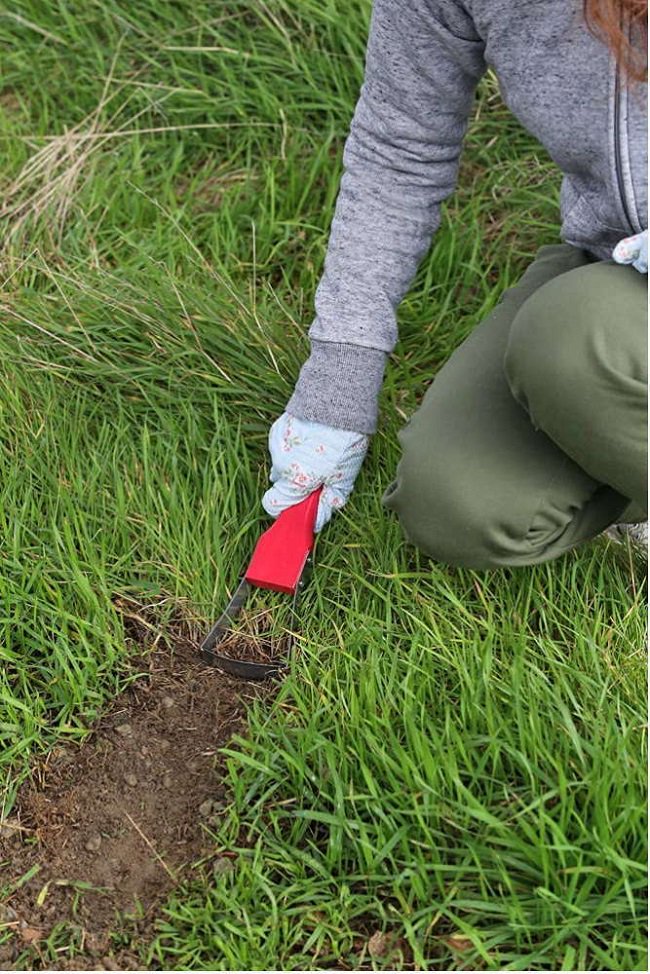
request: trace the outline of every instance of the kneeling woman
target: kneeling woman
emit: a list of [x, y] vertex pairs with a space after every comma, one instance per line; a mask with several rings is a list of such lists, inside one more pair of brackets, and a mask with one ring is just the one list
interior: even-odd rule
[[400, 436], [404, 455], [383, 503], [398, 514], [408, 538], [437, 561], [478, 568], [546, 562], [620, 521], [633, 522], [647, 518], [647, 182], [646, 86], [647, 0], [543, 0], [527, 4], [504, 0], [375, 0], [368, 44], [365, 79], [345, 147], [343, 174], [310, 336], [312, 348], [285, 412], [270, 430], [273, 487], [264, 495], [264, 508], [274, 516], [323, 483], [317, 527], [321, 527], [350, 494], [376, 422], [378, 396], [387, 356], [396, 344], [396, 310], [439, 223], [440, 204], [455, 188], [460, 152], [478, 81], [489, 66], [496, 72], [505, 101], [524, 126], [541, 141], [564, 174], [561, 197], [563, 242], [542, 248], [523, 276], [438, 372], [422, 404]]

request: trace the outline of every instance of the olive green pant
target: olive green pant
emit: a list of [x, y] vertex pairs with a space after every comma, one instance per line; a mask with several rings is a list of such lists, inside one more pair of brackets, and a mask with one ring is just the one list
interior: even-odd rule
[[482, 569], [494, 566], [535, 564], [553, 559], [619, 520], [643, 520], [647, 505], [647, 278], [631, 267], [595, 261], [580, 249], [563, 244], [542, 247], [518, 284], [505, 292], [497, 306], [441, 368], [414, 416], [399, 435], [403, 453], [394, 481], [383, 496], [384, 505], [398, 514], [407, 538], [439, 562]]

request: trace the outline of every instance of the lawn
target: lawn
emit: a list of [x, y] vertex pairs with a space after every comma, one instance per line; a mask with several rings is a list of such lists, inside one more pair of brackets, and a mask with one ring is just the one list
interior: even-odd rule
[[[342, 145], [362, 77], [369, 0], [140, 0], [19, 0], [0, 13], [0, 187], [0, 533], [3, 569], [0, 581], [0, 796], [7, 815], [32, 764], [53, 746], [80, 740], [128, 679], [129, 650], [115, 599], [129, 598], [166, 620], [181, 613], [198, 633], [222, 605], [264, 519], [259, 500], [267, 479], [266, 430], [285, 404], [301, 363], [340, 174]], [[545, 567], [477, 573], [431, 564], [409, 547], [378, 501], [399, 457], [396, 435], [440, 364], [524, 270], [538, 246], [558, 240], [559, 177], [546, 154], [509, 115], [490, 76], [481, 86], [462, 164], [460, 186], [400, 313], [400, 338], [382, 394], [381, 421], [352, 500], [318, 540], [315, 573], [303, 603], [300, 651], [276, 698], [250, 707], [248, 732], [228, 748], [232, 805], [214, 844], [235, 853], [236, 868], [213, 881], [187, 883], [160, 910], [156, 938], [140, 947], [143, 967], [159, 970], [369, 969], [646, 970], [645, 566], [629, 548], [599, 540]], [[62, 930], [49, 960], [74, 953]]]

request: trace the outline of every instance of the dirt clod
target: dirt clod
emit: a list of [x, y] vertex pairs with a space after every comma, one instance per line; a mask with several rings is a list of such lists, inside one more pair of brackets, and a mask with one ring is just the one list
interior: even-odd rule
[[[138, 676], [93, 729], [82, 745], [71, 744], [58, 748], [33, 769], [32, 778], [21, 789], [11, 819], [3, 820], [0, 847], [3, 880], [14, 890], [2, 908], [0, 922], [13, 929], [14, 938], [0, 946], [0, 970], [7, 969], [33, 943], [32, 969], [119, 970], [138, 969], [137, 957], [126, 947], [111, 951], [111, 934], [120, 929], [121, 916], [130, 941], [144, 943], [151, 938], [156, 911], [194, 862], [217, 853], [207, 825], [213, 830], [225, 808], [224, 765], [219, 752], [234, 732], [243, 732], [246, 703], [268, 691], [266, 687], [233, 679], [200, 661], [195, 644], [180, 633], [173, 648], [163, 648], [159, 641], [155, 650], [133, 660]], [[53, 927], [65, 923], [78, 932], [70, 937], [82, 946], [62, 956], [39, 955]], [[134, 630], [141, 646], [151, 628]]]
[[367, 946], [369, 955], [373, 958], [378, 958], [383, 956], [388, 951], [390, 944], [389, 938], [380, 930], [374, 932], [370, 938], [369, 938]]
[[214, 861], [212, 869], [215, 876], [227, 874], [234, 871], [235, 866], [231, 859], [224, 857], [220, 857]]
[[212, 813], [214, 804], [212, 799], [207, 799], [203, 802], [202, 802], [198, 809], [199, 815], [205, 818], [209, 817]]

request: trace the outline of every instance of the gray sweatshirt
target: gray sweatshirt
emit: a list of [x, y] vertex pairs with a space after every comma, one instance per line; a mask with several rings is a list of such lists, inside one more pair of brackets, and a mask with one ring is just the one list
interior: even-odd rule
[[297, 417], [368, 434], [376, 428], [378, 394], [387, 357], [396, 343], [396, 311], [440, 222], [440, 205], [455, 189], [459, 158], [478, 82], [489, 65], [496, 72], [504, 100], [516, 117], [545, 147], [564, 175], [561, 193], [562, 239], [607, 260], [618, 240], [647, 228], [647, 86], [626, 87], [606, 45], [589, 32], [582, 17], [582, 0], [375, 0], [367, 49], [365, 77], [344, 150], [344, 168], [322, 277], [315, 296], [316, 317], [310, 329], [311, 355], [303, 367], [287, 410]]

